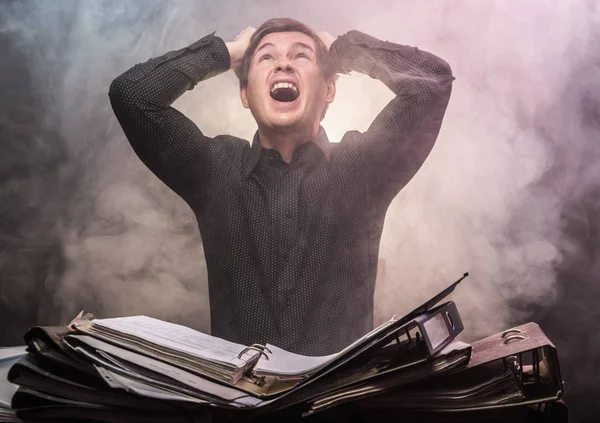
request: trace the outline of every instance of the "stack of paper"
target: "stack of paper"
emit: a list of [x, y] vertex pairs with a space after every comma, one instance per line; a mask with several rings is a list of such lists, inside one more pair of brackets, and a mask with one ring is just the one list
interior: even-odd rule
[[[393, 318], [338, 353], [322, 357], [311, 357], [294, 354], [272, 345], [240, 345], [181, 326], [144, 316], [96, 319], [91, 315], [80, 315], [66, 327], [34, 327], [24, 334], [29, 353], [10, 362], [0, 396], [0, 421], [90, 420], [101, 422], [196, 422], [215, 414], [231, 417], [257, 418], [285, 413], [299, 416], [317, 413], [349, 403], [366, 410], [375, 405], [381, 409], [457, 410], [535, 402], [542, 396], [558, 398], [561, 391], [537, 389], [556, 385], [557, 363], [553, 348], [536, 325], [516, 329], [500, 337], [469, 345], [454, 339], [463, 329], [456, 305], [451, 301], [435, 306], [455, 288], [460, 280], [406, 316]], [[536, 350], [536, 355], [524, 366], [523, 353]], [[508, 365], [507, 357], [518, 357]]]

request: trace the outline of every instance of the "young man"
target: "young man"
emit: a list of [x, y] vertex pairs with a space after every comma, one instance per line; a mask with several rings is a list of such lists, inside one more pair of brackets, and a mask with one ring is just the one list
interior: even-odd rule
[[[131, 145], [144, 163], [163, 181], [188, 203], [196, 215], [203, 242], [208, 271], [212, 334], [245, 345], [268, 342], [293, 352], [308, 355], [323, 355], [337, 352], [373, 328], [373, 297], [380, 238], [386, 210], [393, 198], [419, 169], [435, 143], [449, 98], [453, 79], [449, 65], [432, 54], [410, 47], [382, 41], [355, 30], [337, 38], [325, 33], [319, 36], [300, 22], [288, 19], [273, 19], [255, 30], [248, 28], [229, 44], [211, 34], [189, 46], [137, 65], [114, 80], [109, 95], [115, 113]], [[251, 112], [259, 126], [252, 143], [230, 136], [206, 137], [191, 121], [169, 105], [199, 82], [232, 68], [240, 78], [241, 101]], [[364, 134], [350, 130], [339, 143], [330, 143], [320, 123], [328, 104], [334, 100], [336, 73], [361, 72], [380, 80], [396, 94]]]

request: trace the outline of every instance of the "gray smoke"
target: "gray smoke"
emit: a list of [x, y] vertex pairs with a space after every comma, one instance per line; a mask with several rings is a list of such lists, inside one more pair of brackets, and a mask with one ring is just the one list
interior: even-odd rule
[[[565, 289], [585, 292], [600, 278], [600, 257], [594, 253], [600, 237], [589, 228], [600, 215], [599, 88], [597, 42], [600, 10], [593, 3], [539, 0], [474, 2], [445, 0], [423, 2], [395, 1], [364, 2], [282, 1], [100, 1], [42, 1], [5, 1], [0, 4], [1, 81], [0, 226], [0, 307], [3, 342], [17, 343], [25, 328], [33, 323], [62, 324], [83, 308], [100, 316], [146, 314], [210, 331], [206, 269], [196, 221], [188, 207], [145, 168], [131, 150], [111, 110], [106, 92], [112, 79], [136, 63], [186, 45], [213, 31], [228, 41], [246, 26], [256, 26], [272, 16], [290, 16], [337, 35], [354, 28], [389, 41], [412, 45], [440, 56], [449, 62], [457, 79], [438, 143], [422, 169], [390, 205], [381, 245], [382, 268], [376, 292], [376, 321], [404, 313], [468, 271], [472, 273], [454, 295], [465, 324], [464, 339], [476, 339], [561, 309]], [[174, 104], [210, 136], [226, 133], [250, 139], [256, 129], [251, 114], [240, 105], [236, 77], [228, 72], [196, 87]], [[333, 142], [350, 129], [364, 130], [392, 96], [382, 84], [362, 75], [341, 76], [337, 96], [323, 124]], [[557, 332], [559, 351], [569, 360], [578, 357], [561, 332]], [[588, 285], [569, 277], [569, 270], [581, 265], [584, 256]], [[584, 293], [571, 297], [581, 312], [589, 302]], [[590, 343], [592, 357], [600, 346]], [[586, 371], [597, 367], [592, 359]]]

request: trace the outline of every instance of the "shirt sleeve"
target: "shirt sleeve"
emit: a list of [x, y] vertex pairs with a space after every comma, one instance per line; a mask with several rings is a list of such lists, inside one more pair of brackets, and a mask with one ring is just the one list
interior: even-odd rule
[[[197, 202], [201, 197], [211, 171], [211, 166], [215, 166], [219, 156], [226, 154], [227, 144], [219, 140], [206, 137], [193, 122], [170, 105], [185, 92], [192, 89], [200, 82], [228, 70], [230, 66], [230, 57], [226, 46], [222, 39], [211, 34], [183, 49], [172, 51], [134, 66], [116, 78], [110, 85], [109, 97], [112, 108], [130, 144], [143, 163], [166, 184], [188, 202]], [[229, 161], [221, 160], [224, 164]]]
[[354, 158], [359, 161], [371, 193], [377, 196], [387, 206], [419, 169], [432, 149], [437, 138], [449, 99], [454, 78], [450, 67], [446, 62], [432, 54], [413, 47], [382, 41], [358, 31], [351, 31], [336, 40], [331, 46], [330, 51], [339, 73], [359, 72], [381, 81], [396, 95], [377, 116], [366, 132], [348, 131], [341, 142], [341, 147], [345, 145], [355, 151]]

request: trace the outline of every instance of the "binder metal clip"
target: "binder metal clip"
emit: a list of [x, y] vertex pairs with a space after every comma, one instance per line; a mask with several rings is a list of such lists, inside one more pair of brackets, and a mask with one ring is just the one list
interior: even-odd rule
[[272, 354], [272, 352], [265, 346], [258, 344], [253, 344], [245, 348], [239, 353], [238, 358], [239, 359], [247, 352], [251, 350], [255, 350], [255, 351], [259, 352], [260, 355], [264, 356], [266, 360], [269, 360], [269, 358], [265, 352], [265, 349], [268, 353]]
[[501, 338], [505, 338], [509, 333], [517, 333], [519, 334], [523, 332], [519, 329], [515, 328], [511, 328], [511, 329], [506, 330], [501, 334]]

